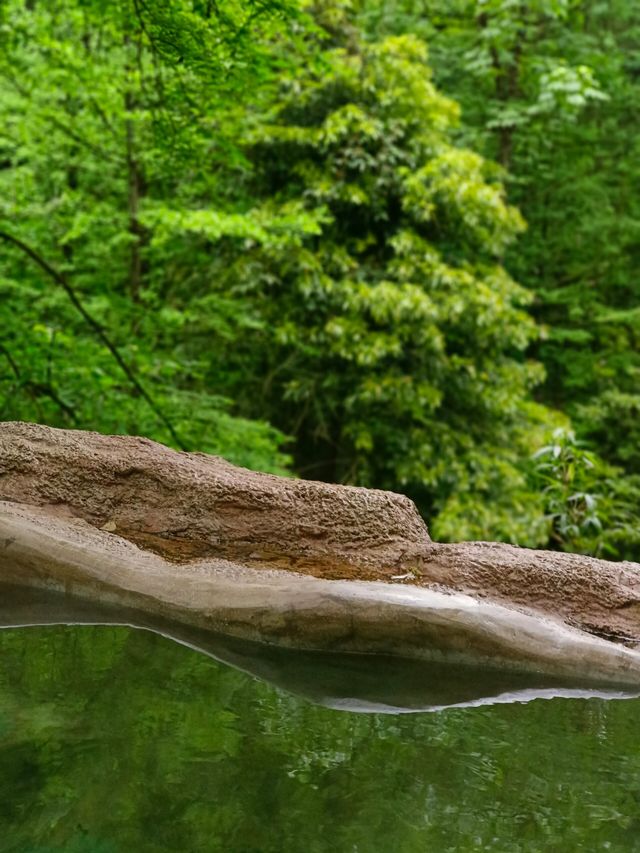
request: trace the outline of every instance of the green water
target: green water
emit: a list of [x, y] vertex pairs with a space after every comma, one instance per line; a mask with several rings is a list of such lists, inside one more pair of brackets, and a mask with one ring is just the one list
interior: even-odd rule
[[435, 851], [640, 851], [640, 757], [638, 725], [639, 700], [557, 699], [405, 715], [349, 713], [317, 706], [160, 636], [148, 632], [116, 627], [40, 627], [0, 630], [0, 850], [4, 853], [151, 853], [162, 851], [221, 853], [347, 853]]

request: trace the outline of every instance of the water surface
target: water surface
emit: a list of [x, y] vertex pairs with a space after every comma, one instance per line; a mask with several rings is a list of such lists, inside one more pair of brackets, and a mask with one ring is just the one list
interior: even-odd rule
[[0, 631], [0, 851], [8, 853], [192, 853], [342, 853], [454, 851], [640, 851], [639, 700], [559, 699], [451, 709], [434, 713], [355, 713], [322, 707], [156, 634], [122, 627], [18, 627]]

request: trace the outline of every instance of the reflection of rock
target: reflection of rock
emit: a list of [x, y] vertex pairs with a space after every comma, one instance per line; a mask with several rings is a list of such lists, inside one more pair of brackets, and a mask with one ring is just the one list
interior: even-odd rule
[[0, 601], [0, 628], [52, 625], [122, 625], [153, 631], [315, 703], [336, 709], [364, 712], [391, 713], [408, 713], [464, 705], [486, 705], [498, 702], [525, 702], [536, 698], [571, 697], [636, 698], [640, 693], [604, 685], [588, 688], [577, 679], [561, 679], [540, 675], [459, 666], [379, 655], [293, 650], [221, 635], [114, 605], [91, 602], [60, 593], [30, 588], [5, 586]]
[[640, 639], [640, 566], [569, 555], [530, 551], [492, 543], [433, 544], [412, 503], [399, 495], [254, 474], [201, 454], [177, 453], [147, 440], [59, 430], [25, 424], [0, 424], [0, 578], [10, 583], [63, 589], [96, 601], [110, 602], [197, 628], [296, 648], [391, 653], [452, 663], [615, 683], [640, 683], [640, 653], [607, 638]]

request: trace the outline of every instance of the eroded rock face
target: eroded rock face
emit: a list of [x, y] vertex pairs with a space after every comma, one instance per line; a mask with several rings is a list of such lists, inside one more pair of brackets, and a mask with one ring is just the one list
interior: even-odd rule
[[531, 609], [563, 619], [568, 624], [618, 642], [636, 643], [640, 641], [640, 565], [632, 562], [612, 562], [581, 555], [520, 548], [500, 543], [481, 542], [428, 545], [424, 576], [429, 582], [464, 591], [475, 596], [492, 599], [523, 609]]
[[293, 647], [409, 655], [433, 660], [619, 683], [640, 685], [640, 566], [488, 543], [435, 544], [409, 499], [386, 492], [337, 486], [256, 474], [203, 454], [179, 453], [144, 439], [59, 430], [28, 424], [0, 424], [0, 581], [65, 590], [88, 599], [111, 602], [203, 629]]
[[176, 565], [112, 533], [92, 527], [81, 519], [53, 519], [41, 508], [0, 502], [0, 574], [8, 583], [62, 591], [81, 598], [110, 603], [184, 625], [291, 648], [354, 652], [388, 653], [458, 666], [472, 666], [516, 673], [541, 674], [585, 683], [640, 684], [640, 653], [580, 631], [533, 612], [526, 612], [462, 594], [391, 583], [323, 579], [283, 569], [254, 569], [238, 561], [210, 557]]
[[149, 439], [53, 429], [33, 424], [0, 423], [0, 499], [45, 507], [52, 516], [80, 517], [95, 527], [103, 528], [170, 559], [181, 560], [210, 556], [282, 561], [287, 565], [323, 563], [327, 571], [342, 567], [348, 577], [349, 564], [362, 571], [395, 565], [405, 555], [416, 555], [430, 539], [426, 527], [409, 498], [396, 494], [272, 476], [238, 468], [220, 458], [198, 453], [175, 452]]

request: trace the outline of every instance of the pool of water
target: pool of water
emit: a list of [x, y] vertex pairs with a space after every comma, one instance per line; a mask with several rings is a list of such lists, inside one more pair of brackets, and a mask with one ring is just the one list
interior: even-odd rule
[[[640, 851], [640, 700], [557, 698], [419, 713], [396, 713], [383, 702], [385, 713], [365, 713], [324, 707], [159, 635], [120, 626], [42, 626], [0, 630], [0, 852], [5, 853], [196, 853], [397, 853], [436, 851]], [[312, 666], [305, 681], [308, 696], [315, 680]], [[382, 667], [378, 679], [394, 681]], [[294, 690], [301, 678], [292, 666]]]

